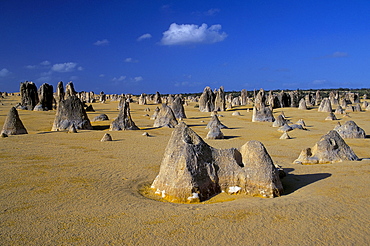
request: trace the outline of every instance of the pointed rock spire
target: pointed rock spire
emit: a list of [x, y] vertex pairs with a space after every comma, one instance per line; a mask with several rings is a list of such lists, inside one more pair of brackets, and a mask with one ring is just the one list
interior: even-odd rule
[[3, 133], [7, 135], [13, 135], [26, 134], [28, 133], [21, 120], [15, 107], [12, 107], [9, 112], [5, 120], [1, 133]]

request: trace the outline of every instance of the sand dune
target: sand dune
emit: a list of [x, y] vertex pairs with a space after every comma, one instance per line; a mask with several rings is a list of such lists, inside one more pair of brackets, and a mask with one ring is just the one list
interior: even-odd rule
[[[153, 123], [143, 110], [149, 106], [152, 113], [157, 105], [146, 105], [130, 104], [132, 118], [141, 131], [110, 131], [113, 142], [99, 142], [108, 129], [110, 122], [118, 115], [117, 102], [93, 103], [96, 112], [87, 112], [90, 120], [104, 112], [112, 120], [105, 122], [91, 122], [95, 130], [81, 130], [74, 134], [50, 131], [56, 112], [17, 111], [29, 134], [12, 136], [0, 139], [0, 245], [193, 245], [198, 244], [223, 245], [367, 245], [370, 241], [370, 138], [345, 140], [362, 161], [314, 165], [298, 165], [293, 163], [303, 148], [312, 147], [322, 135], [333, 129], [338, 121], [325, 121], [328, 113], [317, 112], [317, 108], [305, 111], [294, 108], [274, 109], [275, 117], [282, 111], [293, 123], [303, 118], [307, 125], [307, 131], [297, 129], [288, 133], [293, 139], [280, 140], [281, 133], [268, 122], [251, 122], [252, 112], [247, 112], [248, 106], [237, 107], [230, 111], [220, 112], [220, 121], [230, 128], [221, 130], [227, 138], [223, 140], [204, 140], [209, 144], [217, 148], [241, 147], [247, 140], [257, 140], [263, 143], [275, 163], [282, 166], [288, 174], [283, 180], [285, 192], [283, 196], [271, 199], [256, 198], [239, 195], [219, 195], [201, 204], [176, 204], [150, 199], [152, 195], [147, 188], [156, 176], [172, 129], [152, 127]], [[185, 109], [188, 118], [183, 120], [199, 135], [205, 139], [208, 131], [205, 127], [210, 119], [210, 113], [203, 113], [194, 107], [195, 103], [190, 103]], [[370, 135], [370, 111], [350, 113], [351, 118], [344, 118], [338, 114], [339, 121], [353, 120]], [[18, 96], [1, 99], [0, 112], [1, 127], [10, 108], [21, 100]], [[242, 116], [232, 116], [233, 111], [239, 111]], [[150, 137], [141, 136], [144, 131], [150, 133]]]

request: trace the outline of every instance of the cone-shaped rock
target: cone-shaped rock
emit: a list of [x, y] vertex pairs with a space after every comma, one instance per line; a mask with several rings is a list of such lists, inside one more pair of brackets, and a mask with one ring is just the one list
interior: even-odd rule
[[156, 117], [154, 122], [153, 127], [165, 127], [174, 128], [178, 123], [174, 114], [171, 108], [168, 106], [164, 104], [163, 103]]
[[291, 138], [288, 134], [287, 132], [284, 132], [280, 138], [281, 139], [291, 139]]
[[335, 117], [334, 113], [330, 112], [329, 115], [324, 119], [327, 120], [337, 120], [336, 115]]
[[339, 125], [334, 128], [335, 132], [336, 130], [342, 138], [365, 138], [366, 136], [365, 131], [361, 128], [353, 121], [348, 121], [343, 124], [344, 125]]
[[303, 98], [299, 101], [299, 105], [298, 108], [303, 110], [307, 110], [307, 107], [305, 98]]
[[279, 196], [282, 192], [282, 187], [277, 170], [267, 152], [261, 143], [257, 141], [251, 141], [242, 146], [240, 152], [234, 148], [221, 150], [213, 148], [205, 143], [194, 131], [187, 127], [185, 123], [181, 122], [175, 128], [167, 145], [158, 176], [155, 179], [151, 187], [156, 193], [165, 199], [172, 202], [186, 202], [203, 201], [223, 191], [230, 193], [242, 193], [254, 196], [270, 197]]
[[276, 127], [280, 127], [285, 125], [286, 123], [287, 125], [287, 122], [285, 118], [282, 114], [280, 114], [273, 123], [273, 125], [271, 126]]
[[101, 140], [101, 142], [112, 141], [112, 138], [110, 134], [106, 133], [105, 133]]
[[12, 107], [9, 112], [5, 120], [1, 133], [3, 133], [7, 135], [13, 135], [26, 134], [28, 133], [21, 120], [15, 107]]
[[200, 95], [199, 104], [199, 108], [200, 112], [210, 112], [214, 111], [215, 107], [214, 105], [215, 97], [215, 96], [210, 87], [206, 86], [208, 87], [205, 87], [201, 96]]
[[331, 103], [329, 98], [324, 98], [321, 102], [319, 108], [318, 107], [318, 112], [332, 112], [332, 108]]
[[117, 118], [111, 123], [110, 127], [110, 131], [130, 130], [139, 130], [139, 129], [135, 124], [131, 117], [129, 103], [128, 101], [125, 101], [122, 106], [122, 108], [121, 108]]
[[224, 135], [221, 131], [221, 130], [217, 125], [216, 127], [215, 125], [211, 127], [206, 137], [208, 139], [224, 139]]
[[331, 130], [318, 141], [313, 148], [308, 148], [303, 150], [298, 158], [293, 162], [299, 164], [321, 164], [337, 162], [346, 161], [355, 161], [359, 160], [359, 159], [349, 146], [345, 142], [341, 136], [335, 130]]
[[307, 126], [306, 125], [303, 119], [299, 119], [296, 123], [297, 125], [301, 125], [303, 127]]
[[240, 112], [236, 111], [232, 113], [232, 116], [240, 116], [241, 115]]
[[172, 102], [171, 104], [171, 108], [174, 114], [177, 119], [182, 119], [186, 118], [185, 110], [184, 109], [183, 105], [183, 101], [181, 97], [177, 96]]
[[214, 127], [223, 128], [227, 128], [226, 126], [221, 123], [217, 115], [215, 115], [217, 114], [213, 115], [209, 123], [207, 124], [206, 129], [212, 129]]
[[59, 102], [55, 119], [51, 131], [60, 131], [69, 129], [72, 124], [78, 129], [87, 130], [91, 130], [92, 128], [90, 121], [88, 117], [81, 101], [77, 96], [69, 96], [68, 98]]
[[282, 126], [280, 127], [279, 127], [277, 131], [282, 132], [286, 132], [291, 131], [294, 129], [286, 123]]

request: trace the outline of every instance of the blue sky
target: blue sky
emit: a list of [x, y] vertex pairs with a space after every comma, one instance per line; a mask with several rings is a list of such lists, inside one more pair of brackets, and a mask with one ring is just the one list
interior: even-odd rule
[[226, 91], [246, 89], [284, 89], [335, 88], [342, 87], [357, 88], [370, 87], [370, 1], [343, 1], [339, 0], [305, 1], [276, 1], [215, 1], [155, 1], [64, 0], [42, 1], [1, 0], [0, 8], [0, 91], [16, 92], [21, 81], [34, 81], [38, 87], [45, 82], [55, 86], [60, 81], [66, 82], [73, 81], [77, 91], [88, 91], [112, 93], [174, 93], [201, 92], [206, 85], [215, 88], [223, 85]]

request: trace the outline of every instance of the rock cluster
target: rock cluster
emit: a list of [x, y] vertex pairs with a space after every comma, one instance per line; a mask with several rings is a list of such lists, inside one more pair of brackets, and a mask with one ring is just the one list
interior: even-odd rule
[[217, 194], [222, 192], [233, 193], [241, 193], [256, 196], [271, 198], [282, 194], [283, 188], [279, 176], [279, 172], [263, 145], [257, 141], [249, 141], [238, 150], [234, 148], [228, 149], [215, 149], [207, 144], [192, 130], [185, 123], [181, 122], [175, 129], [172, 134], [165, 151], [158, 176], [154, 180], [151, 187], [158, 195], [167, 200], [173, 202], [197, 202], [206, 200]]

